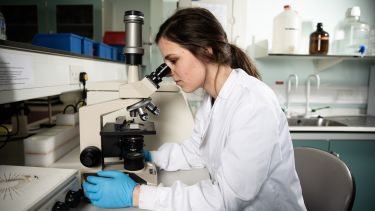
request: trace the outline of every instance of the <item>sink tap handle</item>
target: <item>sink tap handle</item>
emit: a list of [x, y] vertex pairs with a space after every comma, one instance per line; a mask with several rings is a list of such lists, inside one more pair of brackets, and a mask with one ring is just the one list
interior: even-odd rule
[[319, 110], [326, 109], [330, 108], [330, 106], [323, 106], [325, 107], [313, 108], [312, 107], [311, 112], [315, 112]]
[[298, 80], [299, 82], [298, 77], [296, 74], [290, 74], [288, 77], [287, 82], [288, 88], [288, 92], [290, 92], [292, 87], [291, 88], [292, 82], [291, 83], [293, 77], [295, 80], [295, 89], [299, 88], [298, 87]]
[[308, 86], [310, 86], [310, 80], [311, 78], [315, 78], [316, 80], [316, 85], [318, 90], [320, 86], [320, 78], [318, 74], [312, 74], [310, 75], [309, 75], [307, 80], [308, 82]]

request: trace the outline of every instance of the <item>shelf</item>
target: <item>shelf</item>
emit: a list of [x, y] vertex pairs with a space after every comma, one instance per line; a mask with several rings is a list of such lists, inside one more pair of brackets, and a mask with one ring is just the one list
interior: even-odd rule
[[35, 46], [23, 43], [17, 43], [9, 41], [0, 41], [0, 56], [2, 60], [3, 66], [1, 70], [2, 78], [12, 79], [0, 81], [0, 104], [10, 103], [49, 96], [59, 95], [63, 93], [82, 90], [79, 81], [72, 77], [72, 73], [76, 75], [79, 72], [85, 72], [90, 76], [87, 85], [93, 82], [98, 82], [120, 80], [125, 80], [125, 64], [118, 62], [73, 54], [62, 51]]
[[268, 52], [268, 43], [266, 39], [253, 45], [248, 49], [248, 54], [250, 54], [254, 59], [263, 61], [280, 59], [283, 60], [287, 59], [302, 60], [306, 60], [313, 61], [315, 68], [315, 72], [318, 73], [344, 61], [351, 60], [355, 61], [368, 62], [375, 64], [375, 56], [366, 56], [362, 57], [357, 55], [321, 55], [299, 54], [276, 54]]
[[375, 56], [364, 56], [364, 57], [353, 55], [320, 55], [300, 54], [278, 54], [268, 53], [267, 55], [259, 57], [259, 56], [254, 59], [265, 59], [272, 58], [270, 59], [281, 58], [286, 58], [303, 59], [307, 59], [312, 60], [310, 59], [323, 60], [334, 60], [338, 59], [349, 60], [357, 60], [370, 61], [374, 60], [375, 62]]

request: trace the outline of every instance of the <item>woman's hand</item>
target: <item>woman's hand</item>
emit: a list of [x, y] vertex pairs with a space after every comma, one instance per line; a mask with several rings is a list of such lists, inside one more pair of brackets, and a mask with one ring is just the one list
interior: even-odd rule
[[[90, 200], [93, 205], [98, 207], [105, 208], [116, 208], [129, 207], [133, 206], [133, 191], [137, 184], [126, 174], [122, 172], [113, 170], [109, 170], [107, 171], [101, 171], [97, 173], [100, 176], [88, 176], [87, 181], [83, 183], [83, 187], [85, 194]], [[137, 203], [138, 205], [138, 198]]]

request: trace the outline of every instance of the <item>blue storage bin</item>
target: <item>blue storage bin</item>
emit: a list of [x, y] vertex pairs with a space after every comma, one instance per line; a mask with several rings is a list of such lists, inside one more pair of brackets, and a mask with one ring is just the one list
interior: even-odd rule
[[114, 60], [119, 61], [120, 61], [124, 62], [125, 60], [125, 55], [123, 54], [124, 52], [124, 47], [126, 46], [122, 45], [111, 45], [112, 47], [117, 49], [117, 52], [115, 56]]
[[94, 56], [96, 56], [102, 58], [111, 60], [111, 54], [112, 56], [111, 48], [110, 46], [101, 42], [97, 42], [95, 43], [94, 44]]
[[57, 33], [53, 34], [37, 34], [33, 37], [32, 44], [35, 45], [56, 49], [67, 51], [72, 53], [81, 54], [81, 47], [82, 37], [71, 33]]
[[112, 50], [110, 46], [106, 44], [104, 44], [105, 46], [106, 53], [106, 57], [104, 58], [111, 60], [112, 60]]
[[83, 37], [82, 42], [82, 52], [80, 52], [84, 55], [89, 56], [93, 56], [93, 40], [85, 37]]
[[118, 52], [117, 48], [113, 47], [111, 47], [111, 59], [115, 61], [117, 61], [117, 53], [118, 55], [117, 50]]
[[95, 42], [93, 46], [94, 48], [94, 52], [93, 50], [94, 56], [96, 56], [100, 58], [106, 58], [106, 47], [104, 43], [99, 42]]

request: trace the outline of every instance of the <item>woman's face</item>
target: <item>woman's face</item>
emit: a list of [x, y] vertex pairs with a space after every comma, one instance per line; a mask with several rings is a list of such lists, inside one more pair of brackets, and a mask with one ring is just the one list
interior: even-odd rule
[[171, 69], [171, 77], [173, 78], [177, 85], [181, 87], [183, 91], [188, 92], [186, 93], [192, 92], [201, 87], [202, 87], [205, 81], [206, 73], [206, 68], [204, 64], [194, 56], [191, 52], [177, 44], [166, 39], [162, 38], [159, 41], [158, 45], [165, 62]]

